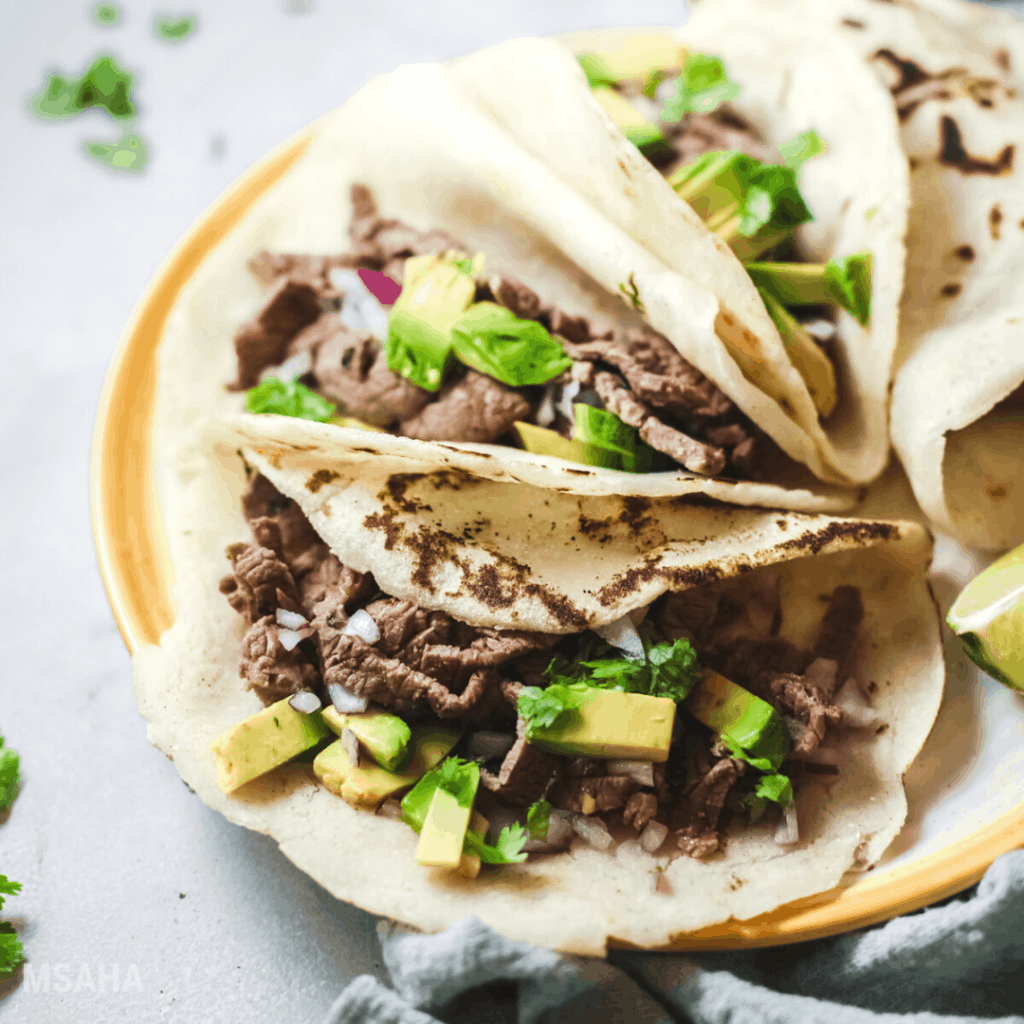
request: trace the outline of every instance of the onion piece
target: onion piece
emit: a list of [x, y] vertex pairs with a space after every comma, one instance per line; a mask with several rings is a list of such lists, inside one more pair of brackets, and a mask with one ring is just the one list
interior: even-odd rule
[[795, 803], [792, 803], [784, 809], [785, 816], [777, 828], [774, 838], [775, 842], [780, 845], [793, 845], [799, 842], [799, 833], [797, 812]]
[[374, 619], [363, 609], [358, 609], [344, 626], [343, 634], [357, 636], [369, 644], [373, 644], [380, 640], [380, 631]]
[[615, 851], [615, 858], [627, 862], [640, 863], [651, 868], [655, 866], [654, 857], [643, 848], [639, 840], [631, 839], [620, 843]]
[[515, 743], [515, 737], [499, 732], [480, 730], [473, 734], [469, 743], [469, 750], [471, 754], [490, 760], [505, 756]]
[[303, 638], [300, 632], [294, 630], [278, 627], [278, 638], [282, 646], [287, 651], [292, 651], [300, 643]]
[[281, 608], [276, 609], [276, 621], [278, 625], [289, 629], [296, 630], [300, 629], [308, 624], [307, 619], [301, 614]]
[[335, 683], [328, 686], [328, 693], [335, 709], [342, 713], [357, 713], [364, 712], [368, 709], [369, 703], [368, 699], [357, 695], [347, 690], [339, 684]]
[[572, 827], [590, 846], [601, 851], [608, 850], [612, 845], [614, 841], [607, 829], [602, 819], [583, 816], [577, 816], [572, 819]]
[[309, 350], [302, 350], [287, 359], [279, 365], [266, 367], [260, 374], [261, 381], [274, 377], [286, 382], [292, 381], [312, 371], [312, 358]]
[[829, 321], [822, 319], [818, 319], [803, 323], [800, 326], [818, 342], [827, 342], [833, 340], [836, 335], [836, 325]]
[[555, 403], [555, 408], [571, 423], [575, 423], [575, 414], [573, 408], [573, 401], [579, 393], [581, 388], [581, 382], [577, 380], [572, 380], [563, 387], [561, 396], [557, 403]]
[[542, 399], [535, 415], [535, 422], [542, 427], [548, 427], [555, 421], [556, 415], [556, 411], [554, 401], [554, 396], [555, 386], [550, 384], [545, 387]]
[[624, 652], [626, 656], [634, 660], [643, 660], [645, 656], [643, 643], [629, 615], [624, 615], [612, 622], [600, 627], [594, 627], [593, 631], [608, 643]]
[[358, 738], [352, 729], [346, 727], [342, 730], [340, 738], [343, 748], [349, 759], [351, 766], [356, 769], [359, 766], [360, 754]]
[[669, 831], [667, 825], [661, 823], [656, 821], [650, 821], [640, 836], [640, 844], [647, 852], [652, 854], [663, 845], [667, 837]]
[[654, 787], [653, 768], [653, 763], [648, 761], [616, 759], [606, 761], [606, 771], [609, 776], [628, 776], [634, 779], [644, 786]]
[[569, 820], [552, 811], [549, 817], [548, 830], [545, 839], [528, 839], [523, 848], [526, 853], [545, 853], [556, 852], [567, 849], [574, 833], [573, 827]]
[[302, 713], [309, 714], [313, 713], [321, 708], [321, 702], [319, 697], [313, 692], [309, 690], [301, 690], [289, 697], [289, 705], [295, 710]]

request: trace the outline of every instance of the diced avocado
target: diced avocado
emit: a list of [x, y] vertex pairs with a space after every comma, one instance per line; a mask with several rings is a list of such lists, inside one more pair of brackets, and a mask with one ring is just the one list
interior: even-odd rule
[[649, 121], [620, 93], [606, 86], [601, 86], [592, 90], [594, 96], [621, 130], [628, 140], [642, 150], [665, 144], [665, 138], [659, 126]]
[[837, 303], [866, 326], [870, 317], [872, 253], [862, 252], [845, 257], [841, 260], [831, 259], [825, 264], [781, 263], [756, 262], [747, 264], [745, 268], [757, 287], [769, 291], [784, 305], [791, 306]]
[[225, 793], [229, 793], [255, 778], [290, 760], [328, 736], [330, 732], [319, 711], [308, 714], [293, 710], [287, 698], [273, 704], [222, 733], [210, 746], [217, 759], [218, 784]]
[[342, 713], [332, 706], [323, 711], [324, 720], [339, 737], [345, 727], [350, 728], [360, 742], [381, 767], [394, 771], [398, 769], [406, 756], [411, 734], [410, 728], [401, 718], [383, 711], [369, 711], [361, 713]]
[[424, 866], [439, 866], [455, 868], [460, 866], [465, 838], [472, 812], [472, 802], [464, 806], [457, 797], [439, 786], [435, 791], [421, 831], [416, 853], [417, 862]]
[[517, 421], [514, 425], [522, 441], [524, 449], [535, 454], [556, 457], [580, 464], [613, 468], [619, 468], [620, 460], [617, 453], [576, 439], [567, 440], [555, 431], [524, 422]]
[[608, 49], [599, 52], [581, 54], [578, 58], [586, 71], [589, 63], [601, 69], [603, 80], [617, 81], [634, 78], [647, 79], [652, 73], [680, 69], [685, 58], [686, 50], [668, 34], [631, 34], [618, 44], [612, 43]]
[[410, 258], [405, 265], [403, 288], [390, 313], [386, 358], [389, 368], [428, 390], [438, 390], [451, 352], [451, 328], [473, 302], [477, 286], [473, 274], [482, 270], [482, 256], [470, 260], [451, 253], [426, 255]]
[[660, 762], [667, 761], [677, 705], [670, 699], [606, 689], [588, 688], [580, 706], [567, 716], [565, 724], [547, 728], [534, 727], [530, 742], [556, 753], [603, 758], [624, 758]]
[[837, 383], [832, 363], [810, 335], [769, 290], [759, 289], [764, 304], [777, 329], [790, 360], [803, 379], [820, 414], [827, 417], [834, 411], [837, 401]]
[[778, 769], [789, 753], [791, 742], [788, 730], [780, 715], [766, 702], [712, 670], [707, 670], [701, 680], [684, 703], [685, 709], [723, 738], [747, 753], [752, 758], [765, 758], [773, 769]]
[[332, 792], [341, 797], [354, 807], [375, 809], [384, 799], [414, 785], [425, 772], [440, 763], [459, 739], [461, 730], [438, 725], [426, 725], [413, 730], [409, 747], [411, 751], [408, 762], [399, 771], [393, 772], [381, 767], [363, 766], [353, 769], [340, 740], [332, 744], [319, 754], [313, 764], [314, 775]]

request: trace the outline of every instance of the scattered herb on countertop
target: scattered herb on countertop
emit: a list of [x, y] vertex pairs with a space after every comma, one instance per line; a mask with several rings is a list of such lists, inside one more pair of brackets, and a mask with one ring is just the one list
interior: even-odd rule
[[160, 38], [172, 42], [181, 42], [192, 34], [196, 26], [196, 17], [192, 15], [175, 17], [159, 17], [155, 24], [155, 31]]

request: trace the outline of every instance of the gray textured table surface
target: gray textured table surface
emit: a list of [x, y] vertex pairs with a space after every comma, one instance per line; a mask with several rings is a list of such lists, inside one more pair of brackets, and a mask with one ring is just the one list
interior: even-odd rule
[[[291, 132], [348, 97], [368, 78], [404, 62], [442, 59], [514, 36], [619, 24], [657, 24], [682, 20], [680, 0], [534, 0], [476, 6], [453, 0], [403, 0], [374, 4], [343, 0], [312, 0], [306, 13], [291, 12], [296, 0], [222, 0], [170, 8], [175, 13], [199, 10], [199, 28], [181, 44], [164, 43], [152, 30], [159, 4], [121, 0], [122, 23], [100, 28], [87, 1], [7, 2], [0, 4], [0, 136], [4, 141], [4, 188], [0, 190], [3, 400], [0, 404], [4, 555], [0, 608], [4, 667], [0, 730], [23, 757], [23, 789], [0, 833], [0, 871], [25, 885], [3, 910], [17, 925], [29, 959], [24, 974], [0, 986], [0, 1019], [30, 1024], [319, 1021], [343, 985], [362, 972], [382, 973], [372, 917], [333, 899], [288, 863], [271, 841], [231, 825], [204, 807], [148, 742], [132, 696], [129, 660], [107, 605], [92, 549], [87, 494], [89, 440], [103, 376], [129, 312], [163, 257], [189, 224], [230, 181]], [[52, 70], [79, 75], [94, 55], [108, 50], [137, 72], [138, 129], [150, 143], [150, 164], [142, 175], [115, 174], [83, 155], [81, 141], [118, 135], [101, 111], [50, 124], [29, 116], [26, 103]]]

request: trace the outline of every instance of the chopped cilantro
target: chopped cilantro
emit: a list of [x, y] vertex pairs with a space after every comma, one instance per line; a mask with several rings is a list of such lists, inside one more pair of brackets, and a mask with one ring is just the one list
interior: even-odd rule
[[296, 381], [285, 382], [275, 377], [269, 377], [247, 392], [245, 406], [248, 411], [255, 413], [272, 413], [322, 422], [326, 422], [334, 416], [335, 406]]
[[175, 42], [184, 40], [194, 31], [196, 24], [195, 16], [182, 16], [180, 17], [161, 17], [156, 20], [155, 29], [158, 36], [165, 40]]
[[94, 141], [85, 143], [84, 148], [88, 155], [116, 170], [135, 173], [142, 171], [147, 163], [148, 151], [144, 142], [136, 133], [126, 133], [118, 140], [112, 143]]
[[872, 252], [864, 252], [850, 255], [840, 260], [832, 259], [826, 264], [824, 274], [824, 287], [827, 295], [836, 301], [855, 317], [863, 325], [867, 325], [870, 315], [872, 284]]
[[97, 58], [81, 77], [68, 79], [58, 74], [51, 75], [45, 90], [30, 101], [30, 109], [39, 117], [54, 119], [72, 117], [93, 106], [102, 107], [117, 119], [129, 119], [135, 116], [135, 109], [130, 93], [134, 80], [134, 75], [119, 65], [115, 56], [104, 55]]
[[[5, 811], [10, 808], [17, 794], [20, 780], [20, 759], [16, 751], [5, 747], [3, 737], [0, 735], [0, 812]], [[0, 892], [4, 891], [0, 885]], [[0, 879], [6, 880], [0, 875]]]
[[826, 151], [826, 147], [824, 143], [814, 130], [809, 130], [779, 145], [779, 151], [783, 158], [786, 166], [797, 171], [801, 165], [809, 159]]
[[[8, 922], [0, 922], [0, 978], [10, 977], [21, 963], [23, 958], [23, 946], [17, 938], [12, 925]], [[8, 879], [5, 875], [0, 875], [0, 909], [4, 903], [4, 896], [15, 895], [21, 891], [22, 887], [21, 883]]]
[[547, 838], [552, 807], [550, 803], [545, 800], [541, 799], [531, 805], [527, 814], [527, 829], [531, 839], [542, 841]]
[[480, 833], [469, 831], [466, 836], [465, 849], [477, 855], [484, 863], [495, 864], [521, 863], [527, 859], [527, 854], [521, 851], [528, 838], [527, 832], [520, 824], [513, 824], [502, 829], [494, 845], [487, 844]]
[[587, 687], [585, 683], [576, 683], [571, 682], [553, 682], [547, 687], [543, 689], [536, 687], [523, 687], [520, 692], [517, 704], [518, 713], [526, 722], [526, 735], [528, 740], [532, 737], [534, 730], [553, 727], [565, 720], [572, 711], [581, 706]]
[[645, 644], [645, 661], [638, 661], [623, 657], [580, 662], [580, 668], [589, 671], [588, 685], [672, 699], [678, 702], [686, 698], [699, 680], [701, 673], [695, 652], [687, 640], [681, 637], [672, 643]]
[[120, 19], [120, 11], [116, 4], [98, 3], [94, 9], [94, 18], [97, 23], [103, 25], [115, 25]]
[[729, 78], [723, 63], [718, 57], [695, 53], [688, 56], [679, 79], [676, 94], [665, 102], [663, 119], [668, 122], [679, 122], [686, 113], [695, 112], [706, 114], [713, 112], [721, 103], [734, 99], [739, 93], [741, 87]]
[[762, 775], [758, 780], [755, 792], [748, 793], [745, 799], [748, 809], [751, 823], [757, 821], [765, 811], [768, 801], [776, 802], [785, 807], [790, 805], [794, 798], [791, 781], [787, 776], [776, 773]]
[[16, 881], [10, 880], [4, 875], [0, 875], [0, 908], [2, 908], [5, 902], [4, 897], [18, 894], [22, 888], [22, 884]]
[[645, 310], [632, 274], [631, 274], [628, 281], [628, 287], [626, 283], [619, 283], [619, 289], [630, 301], [634, 309], [643, 314]]
[[537, 321], [520, 319], [507, 309], [490, 301], [473, 304], [454, 325], [451, 334], [454, 353], [461, 362], [508, 385], [515, 387], [542, 384], [558, 376], [572, 365], [572, 361], [557, 340]]
[[614, 86], [619, 81], [611, 71], [602, 57], [594, 53], [585, 53], [578, 55], [577, 59], [587, 79], [588, 85], [592, 88], [604, 86]]
[[824, 303], [837, 303], [864, 324], [870, 319], [872, 255], [869, 251], [850, 255], [840, 260], [832, 259], [826, 264], [755, 262], [745, 264], [748, 273], [758, 288], [767, 292], [783, 306], [814, 305]]

